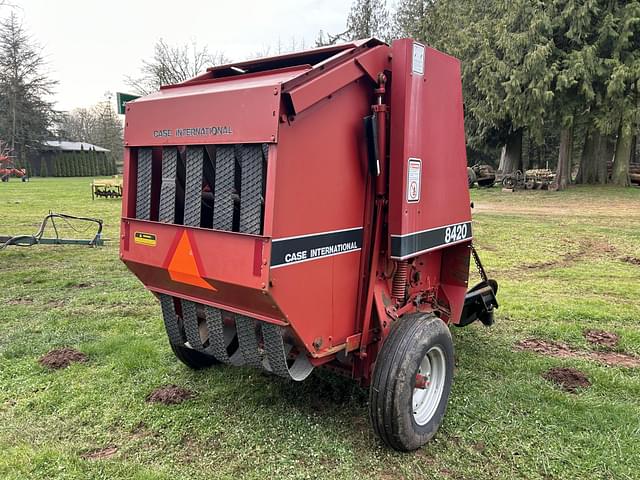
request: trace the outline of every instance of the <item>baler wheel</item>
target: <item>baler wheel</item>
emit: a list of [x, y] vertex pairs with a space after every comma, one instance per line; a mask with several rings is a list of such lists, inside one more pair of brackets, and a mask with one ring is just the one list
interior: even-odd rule
[[177, 359], [190, 368], [196, 370], [207, 368], [220, 363], [220, 362], [213, 357], [190, 348], [177, 345], [170, 343], [171, 348]]
[[443, 420], [451, 388], [454, 368], [454, 349], [451, 334], [448, 327], [442, 320], [431, 314], [415, 313], [406, 315], [395, 324], [384, 343], [376, 361], [370, 388], [369, 408], [370, 418], [375, 432], [385, 444], [399, 451], [410, 451], [421, 447], [434, 437]]

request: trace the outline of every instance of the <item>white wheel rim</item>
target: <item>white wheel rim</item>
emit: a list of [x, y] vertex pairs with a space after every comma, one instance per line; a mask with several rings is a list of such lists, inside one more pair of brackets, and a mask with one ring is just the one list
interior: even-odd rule
[[433, 346], [426, 354], [421, 361], [417, 374], [426, 377], [426, 388], [414, 388], [412, 398], [412, 410], [414, 419], [417, 424], [422, 426], [428, 423], [433, 417], [440, 403], [444, 389], [446, 374], [446, 366], [445, 355], [440, 346]]

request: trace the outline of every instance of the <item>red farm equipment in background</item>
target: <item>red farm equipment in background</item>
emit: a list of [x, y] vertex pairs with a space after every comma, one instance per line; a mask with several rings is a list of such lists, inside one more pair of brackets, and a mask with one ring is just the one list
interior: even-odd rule
[[20, 168], [16, 168], [13, 162], [13, 156], [11, 156], [11, 150], [7, 147], [0, 140], [0, 180], [3, 182], [8, 182], [12, 174], [13, 175], [24, 180], [22, 181], [27, 181], [27, 174], [26, 169]]
[[[472, 227], [467, 178], [460, 67], [458, 60], [409, 39], [394, 41], [391, 46], [373, 39], [216, 67], [195, 78], [126, 104], [124, 189], [120, 255], [128, 267], [159, 299], [170, 344], [178, 359], [194, 369], [216, 364], [247, 365], [301, 381], [316, 367], [328, 365], [370, 387], [370, 417], [376, 433], [389, 446], [404, 451], [418, 448], [434, 436], [446, 411], [454, 367], [453, 344], [448, 325], [464, 326], [476, 320], [492, 325], [497, 283], [487, 279], [472, 244]], [[472, 254], [482, 277], [481, 283], [468, 290], [469, 267]]]

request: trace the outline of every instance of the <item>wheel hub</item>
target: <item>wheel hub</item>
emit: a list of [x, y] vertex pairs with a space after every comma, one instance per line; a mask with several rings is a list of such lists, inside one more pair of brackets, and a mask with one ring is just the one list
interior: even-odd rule
[[416, 376], [416, 382], [412, 397], [412, 410], [414, 419], [418, 425], [425, 425], [435, 414], [441, 399], [443, 393], [446, 374], [446, 365], [444, 351], [438, 346], [433, 346], [426, 354], [423, 358], [419, 366]]

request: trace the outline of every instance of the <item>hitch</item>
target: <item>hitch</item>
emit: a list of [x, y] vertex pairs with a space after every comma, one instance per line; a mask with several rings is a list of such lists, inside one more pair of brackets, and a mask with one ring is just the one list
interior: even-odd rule
[[468, 325], [479, 319], [485, 326], [491, 326], [494, 322], [494, 310], [499, 307], [496, 296], [498, 289], [498, 285], [497, 281], [488, 278], [475, 247], [471, 244], [471, 252], [482, 281], [469, 290], [466, 295], [460, 321], [456, 326], [463, 327]]
[[466, 295], [460, 321], [456, 326], [463, 327], [472, 323], [476, 320], [480, 320], [484, 325], [489, 326], [493, 325], [494, 321], [494, 310], [499, 307], [496, 297], [498, 286], [497, 282], [493, 279], [489, 279], [476, 284]]

